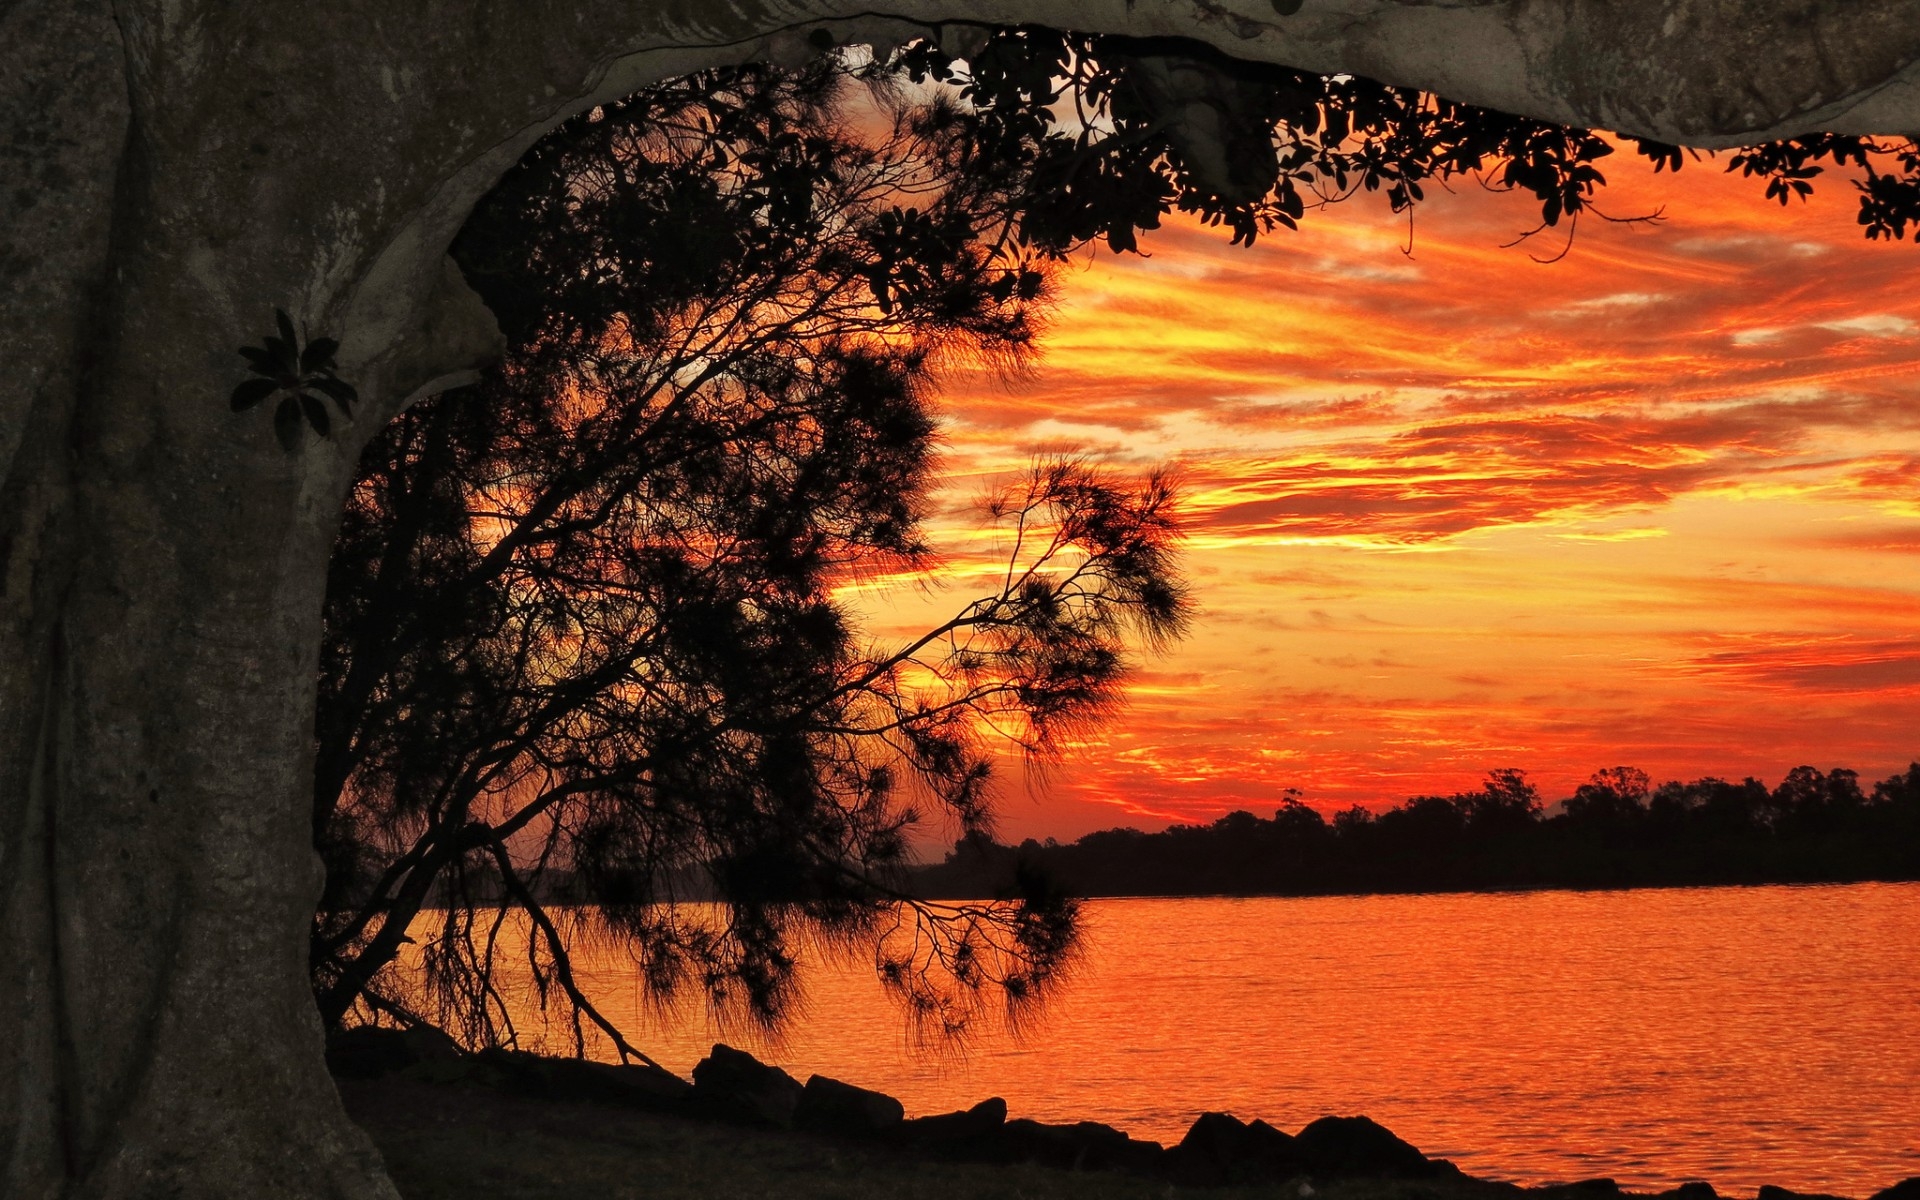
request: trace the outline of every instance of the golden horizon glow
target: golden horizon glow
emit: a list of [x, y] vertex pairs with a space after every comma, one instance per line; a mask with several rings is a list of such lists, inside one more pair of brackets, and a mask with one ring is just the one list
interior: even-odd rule
[[1105, 826], [1207, 820], [1237, 807], [1269, 812], [1290, 786], [1323, 811], [1470, 788], [1491, 768], [1522, 767], [1555, 799], [1602, 766], [1639, 765], [1657, 777], [1779, 775], [1795, 765], [1854, 766], [1870, 781], [1920, 757], [1920, 305], [1904, 284], [1920, 249], [1863, 240], [1848, 183], [1829, 172], [1811, 204], [1782, 209], [1710, 161], [1659, 177], [1624, 154], [1609, 161], [1608, 213], [1665, 212], [1652, 227], [1583, 220], [1570, 255], [1548, 266], [1530, 260], [1560, 248], [1556, 232], [1503, 249], [1531, 220], [1524, 201], [1468, 187], [1437, 195], [1418, 211], [1410, 258], [1407, 223], [1362, 197], [1242, 249], [1186, 221], [1144, 239], [1145, 259], [1099, 255], [1063, 274], [1059, 305], [1031, 376], [1012, 383], [956, 368], [946, 384], [948, 486], [934, 530], [951, 590], [861, 588], [852, 598], [884, 639], [964, 597], [966, 573], [988, 569], [962, 503], [1042, 452], [1071, 450], [1135, 470], [1170, 462], [1184, 481], [1199, 621], [1189, 642], [1142, 667], [1127, 710], [1028, 799], [1016, 782], [1003, 796], [1004, 833], [1066, 836]]

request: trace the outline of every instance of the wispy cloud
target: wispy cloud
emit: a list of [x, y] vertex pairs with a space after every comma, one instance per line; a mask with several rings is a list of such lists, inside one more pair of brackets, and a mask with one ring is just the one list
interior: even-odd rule
[[1690, 658], [1687, 669], [1732, 679], [1747, 686], [1763, 686], [1798, 693], [1825, 693], [1870, 694], [1884, 698], [1890, 693], [1920, 690], [1920, 638], [1880, 638], [1842, 633], [1777, 641], [1765, 638], [1723, 638]]
[[1913, 334], [1917, 328], [1914, 322], [1903, 317], [1886, 313], [1872, 313], [1838, 320], [1819, 322], [1817, 327], [1834, 332], [1857, 334], [1878, 338], [1906, 337]]

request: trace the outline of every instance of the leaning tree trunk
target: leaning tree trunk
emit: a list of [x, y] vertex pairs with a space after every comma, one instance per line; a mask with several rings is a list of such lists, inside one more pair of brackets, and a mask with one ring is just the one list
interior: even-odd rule
[[[320, 880], [309, 842], [315, 673], [327, 550], [358, 447], [412, 395], [462, 379], [498, 338], [443, 254], [475, 200], [541, 132], [573, 113], [658, 79], [724, 61], [801, 54], [823, 21], [838, 40], [890, 40], [951, 16], [1202, 39], [1243, 57], [1361, 73], [1552, 119], [1619, 125], [1668, 140], [1718, 143], [1825, 128], [1872, 132], [1920, 126], [1911, 62], [1920, 33], [1913, 0], [1341, 0], [1307, 0], [1303, 9], [1269, 0], [886, 0], [748, 0], [721, 6], [693, 0], [349, 0], [320, 8], [261, 0], [0, 0], [0, 642], [0, 1157], [0, 1193], [11, 1198], [391, 1196], [368, 1142], [345, 1118], [325, 1072], [306, 974], [306, 931]], [[275, 443], [269, 411], [231, 415], [224, 399], [241, 372], [234, 348], [270, 332], [275, 306], [342, 342], [341, 371], [367, 399], [358, 420], [290, 456]], [[833, 21], [878, 7], [924, 24]]]

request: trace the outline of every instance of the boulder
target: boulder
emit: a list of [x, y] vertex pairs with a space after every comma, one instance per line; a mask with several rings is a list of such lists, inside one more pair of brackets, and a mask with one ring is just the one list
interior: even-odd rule
[[418, 1025], [407, 1029], [361, 1026], [333, 1032], [327, 1038], [325, 1054], [329, 1071], [337, 1077], [357, 1079], [372, 1078], [426, 1064], [457, 1064], [464, 1056], [462, 1049], [449, 1035], [432, 1026]]
[[1327, 1116], [1310, 1123], [1294, 1138], [1292, 1148], [1304, 1171], [1318, 1175], [1359, 1177], [1427, 1178], [1446, 1172], [1415, 1148], [1369, 1118]]
[[1065, 1170], [1129, 1170], [1144, 1173], [1157, 1173], [1165, 1150], [1159, 1143], [1133, 1139], [1122, 1131], [1100, 1122], [1084, 1121], [1071, 1124], [1053, 1124], [1024, 1119], [1006, 1121], [998, 1136], [988, 1140], [986, 1158], [1002, 1162], [1029, 1162]]
[[1920, 1176], [1914, 1176], [1872, 1195], [1871, 1200], [1920, 1200]]
[[983, 1101], [966, 1110], [925, 1116], [904, 1121], [896, 1130], [896, 1138], [904, 1144], [937, 1151], [962, 1152], [997, 1135], [1006, 1121], [1007, 1107], [1004, 1099], [994, 1097]]
[[1302, 1165], [1294, 1150], [1294, 1138], [1260, 1119], [1248, 1124], [1228, 1114], [1208, 1111], [1197, 1118], [1179, 1144], [1167, 1151], [1165, 1165], [1168, 1176], [1177, 1182], [1192, 1186], [1212, 1186], [1285, 1180], [1302, 1173]]
[[1718, 1194], [1709, 1182], [1695, 1180], [1684, 1182], [1676, 1188], [1657, 1194], [1659, 1200], [1718, 1200]]
[[782, 1069], [762, 1063], [750, 1054], [716, 1042], [707, 1058], [700, 1061], [693, 1069], [693, 1103], [699, 1109], [723, 1118], [790, 1129], [804, 1089], [800, 1083]]
[[509, 1091], [550, 1100], [606, 1104], [660, 1111], [683, 1111], [693, 1097], [693, 1085], [663, 1069], [642, 1064], [618, 1065], [575, 1059], [551, 1058], [520, 1051], [491, 1049], [474, 1056], [493, 1084]]
[[903, 1122], [904, 1110], [898, 1099], [816, 1074], [810, 1077], [793, 1112], [793, 1127], [837, 1136], [856, 1137], [877, 1137], [890, 1133]]

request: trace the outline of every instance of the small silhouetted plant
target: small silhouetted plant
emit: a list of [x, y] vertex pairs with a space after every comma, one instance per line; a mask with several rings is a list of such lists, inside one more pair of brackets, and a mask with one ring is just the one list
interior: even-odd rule
[[336, 375], [337, 340], [323, 337], [301, 343], [291, 319], [283, 309], [274, 310], [279, 335], [267, 335], [259, 346], [241, 346], [237, 351], [247, 362], [254, 376], [236, 385], [230, 396], [230, 407], [235, 413], [246, 411], [276, 396], [281, 397], [274, 410], [274, 428], [279, 441], [288, 454], [297, 451], [301, 443], [303, 424], [323, 439], [331, 435], [331, 422], [323, 397], [333, 402], [344, 416], [351, 416], [352, 404], [358, 399], [356, 390]]

